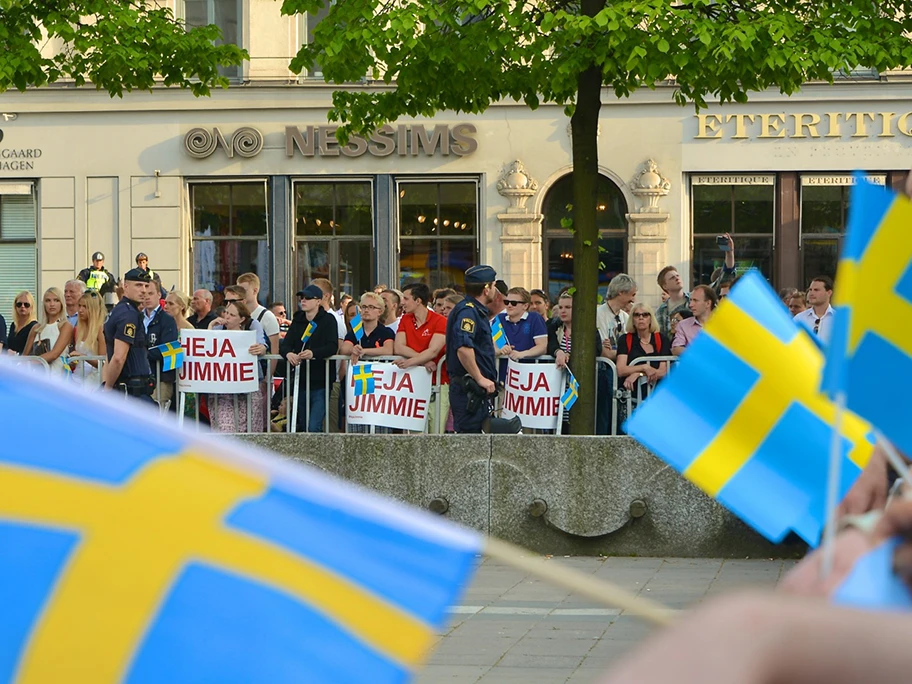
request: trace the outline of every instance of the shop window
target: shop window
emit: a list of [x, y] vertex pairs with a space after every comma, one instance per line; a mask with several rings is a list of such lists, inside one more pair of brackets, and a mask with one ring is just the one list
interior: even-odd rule
[[19, 291], [28, 290], [36, 295], [36, 300], [40, 301], [40, 295], [37, 290], [36, 208], [32, 183], [0, 183], [0, 311], [7, 319], [12, 311], [14, 298]]
[[[210, 25], [216, 25], [222, 33], [222, 37], [218, 44], [234, 44], [242, 47], [242, 0], [183, 0], [183, 18], [187, 28], [192, 28]], [[236, 66], [219, 68], [221, 75], [238, 80], [241, 76], [241, 66]]]
[[[573, 191], [573, 176], [569, 173], [554, 183], [543, 200], [543, 246], [545, 289], [555, 300], [561, 290], [573, 284], [573, 235], [570, 228], [563, 225], [572, 217]], [[627, 233], [628, 229], [625, 216], [628, 212], [626, 201], [620, 189], [607, 177], [599, 175], [596, 193], [596, 222], [599, 233], [600, 261], [598, 280], [598, 291], [601, 296], [606, 295], [608, 283], [616, 274], [626, 271]]]
[[193, 239], [193, 275], [194, 289], [204, 288], [220, 293], [226, 285], [234, 285], [240, 273], [255, 272], [261, 280], [261, 300], [268, 299], [270, 290], [267, 195], [267, 181], [254, 182], [192, 183], [190, 187]]
[[432, 289], [455, 285], [462, 286], [465, 270], [478, 262], [477, 242], [479, 213], [477, 181], [473, 180], [435, 182], [417, 181], [401, 181], [397, 182], [398, 200], [398, 218], [400, 250], [399, 259], [399, 275], [400, 287], [413, 282], [424, 282]]
[[[854, 182], [852, 175], [802, 175], [800, 205], [802, 285], [807, 286], [811, 278], [821, 275], [835, 277], [838, 258], [845, 237], [850, 189]], [[867, 181], [882, 186], [886, 183], [886, 175], [867, 176]]]
[[315, 278], [328, 278], [336, 288], [337, 302], [342, 292], [357, 297], [374, 287], [373, 222], [372, 187], [370, 181], [342, 182], [307, 182], [294, 183], [295, 210], [296, 272], [296, 286], [303, 286]]
[[715, 237], [730, 232], [735, 240], [736, 254], [736, 266], [740, 275], [751, 269], [759, 270], [768, 280], [772, 277], [773, 263], [775, 204], [775, 177], [771, 175], [756, 176], [736, 175], [737, 182], [732, 182], [733, 176], [710, 176], [703, 175], [692, 178], [693, 273], [691, 286], [710, 283], [714, 271], [723, 265], [724, 254], [717, 245]]

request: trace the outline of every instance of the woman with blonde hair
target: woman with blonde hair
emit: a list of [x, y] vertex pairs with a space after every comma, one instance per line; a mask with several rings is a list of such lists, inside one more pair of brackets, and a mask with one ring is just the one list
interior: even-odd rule
[[103, 328], [107, 312], [101, 295], [96, 290], [87, 290], [77, 301], [77, 322], [74, 332], [74, 338], [73, 349], [70, 354], [70, 366], [75, 376], [81, 379], [84, 384], [96, 386], [100, 384], [99, 364], [97, 360], [86, 360], [79, 357], [106, 356], [106, 345]]
[[184, 292], [177, 290], [173, 290], [166, 295], [164, 307], [165, 312], [172, 316], [176, 322], [178, 330], [185, 329], [194, 329], [194, 326], [188, 321], [187, 316], [190, 306], [190, 299]]
[[624, 387], [632, 391], [640, 378], [644, 378], [652, 386], [666, 375], [668, 368], [668, 361], [630, 365], [633, 361], [641, 357], [666, 356], [671, 354], [670, 341], [659, 333], [659, 326], [652, 310], [646, 303], [638, 302], [633, 305], [632, 312], [627, 323], [627, 334], [619, 337], [618, 342], [616, 366], [619, 378], [624, 379]]
[[32, 329], [26, 347], [30, 356], [39, 356], [53, 369], [63, 371], [63, 361], [61, 357], [72, 342], [73, 336], [73, 326], [67, 321], [63, 293], [58, 287], [51, 287], [44, 294], [39, 314], [39, 324]]
[[34, 298], [28, 290], [17, 293], [14, 299], [13, 315], [8, 333], [8, 349], [12, 354], [21, 355], [26, 355], [30, 349], [27, 345], [32, 329], [38, 325], [37, 318], [37, 312]]

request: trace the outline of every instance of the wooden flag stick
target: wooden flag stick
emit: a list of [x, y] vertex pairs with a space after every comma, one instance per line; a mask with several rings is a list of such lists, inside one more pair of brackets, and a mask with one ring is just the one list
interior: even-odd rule
[[486, 537], [484, 541], [483, 552], [489, 557], [532, 575], [540, 579], [582, 595], [608, 607], [617, 608], [638, 616], [657, 626], [669, 626], [672, 622], [672, 615], [675, 611], [657, 602], [637, 596], [608, 581], [595, 579], [588, 575], [556, 562], [543, 562], [518, 546], [497, 539]]

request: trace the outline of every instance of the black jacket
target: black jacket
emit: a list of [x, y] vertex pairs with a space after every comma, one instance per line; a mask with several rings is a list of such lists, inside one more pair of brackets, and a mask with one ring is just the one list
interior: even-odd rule
[[290, 352], [299, 353], [305, 349], [312, 350], [315, 359], [310, 362], [310, 389], [326, 388], [326, 366], [329, 365], [329, 381], [331, 385], [335, 378], [335, 362], [322, 360], [337, 354], [339, 346], [337, 318], [320, 307], [313, 320], [315, 328], [305, 344], [301, 341], [309, 323], [303, 311], [298, 311], [295, 315], [284, 339], [281, 340], [279, 350], [283, 359]]
[[[150, 367], [153, 375], [157, 374], [156, 369], [160, 367], [163, 361], [161, 352], [153, 349], [154, 347], [179, 340], [179, 333], [175, 320], [162, 309], [158, 309], [148, 327], [146, 337], [147, 348], [149, 349], [148, 355]], [[174, 382], [177, 371], [161, 372], [161, 380], [165, 382]]]

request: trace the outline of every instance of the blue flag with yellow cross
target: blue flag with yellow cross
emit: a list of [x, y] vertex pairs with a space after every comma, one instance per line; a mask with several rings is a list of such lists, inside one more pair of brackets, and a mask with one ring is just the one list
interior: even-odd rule
[[[308, 469], [231, 445], [230, 441], [183, 432], [137, 402], [107, 394], [88, 402], [67, 383], [21, 370], [0, 358], [0, 415], [17, 429], [0, 442], [0, 682], [159, 682], [185, 680], [212, 682], [403, 682], [421, 664], [474, 568], [481, 536]], [[47, 416], [54, 416], [55, 434], [36, 441], [33, 436], [46, 433]]]
[[158, 351], [162, 354], [162, 371], [166, 372], [178, 369], [182, 366], [185, 354], [184, 350], [179, 341], [173, 341], [152, 348]]
[[353, 367], [354, 396], [359, 396], [375, 393], [375, 380], [371, 364], [360, 363]]
[[879, 431], [905, 453], [912, 455], [912, 432], [906, 383], [912, 376], [912, 202], [904, 196], [868, 183], [858, 177], [850, 192], [848, 231], [838, 267], [834, 295], [834, 323], [827, 351], [824, 386], [832, 397], [843, 392], [848, 408], [870, 421]]
[[[741, 278], [731, 294], [711, 316], [704, 329], [682, 355], [676, 367], [626, 423], [626, 431], [687, 478], [773, 542], [779, 542], [792, 530], [813, 546], [818, 544], [824, 526], [830, 440], [837, 408], [820, 389], [824, 357], [808, 333], [797, 326], [763, 277], [755, 271]], [[842, 465], [838, 496], [843, 497], [869, 460], [873, 447], [870, 424], [846, 411], [841, 420]]]

